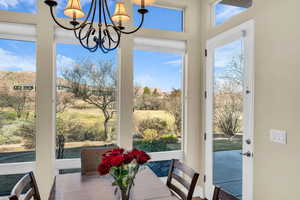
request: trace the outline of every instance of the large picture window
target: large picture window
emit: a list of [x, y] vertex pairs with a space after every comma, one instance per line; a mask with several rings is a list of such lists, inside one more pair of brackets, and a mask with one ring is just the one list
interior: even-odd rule
[[[34, 42], [17, 41], [0, 39], [0, 164], [8, 163], [29, 162], [35, 160], [35, 135], [36, 131], [35, 120], [35, 90], [36, 86], [35, 83], [36, 79], [35, 44]], [[12, 185], [16, 183], [14, 174], [9, 176], [0, 176], [0, 179], [5, 178], [6, 181], [0, 181], [0, 195], [10, 190]]]
[[182, 134], [182, 64], [183, 56], [179, 54], [164, 53], [138, 50], [134, 50], [134, 55], [134, 135], [134, 141], [133, 146], [148, 152], [156, 152], [177, 150], [181, 150]]
[[104, 147], [116, 145], [117, 117], [116, 102], [117, 72], [116, 51], [109, 54], [99, 56], [99, 52], [95, 53], [91, 53], [83, 48], [79, 45], [57, 43], [57, 96], [56, 117], [57, 159], [72, 158], [80, 158], [80, 152], [82, 148], [99, 147]]

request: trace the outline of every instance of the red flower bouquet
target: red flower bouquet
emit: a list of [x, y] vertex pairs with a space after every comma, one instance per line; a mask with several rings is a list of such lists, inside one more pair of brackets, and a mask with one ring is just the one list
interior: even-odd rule
[[103, 158], [101, 163], [98, 167], [98, 172], [99, 170], [100, 175], [105, 175], [110, 174], [114, 179], [113, 185], [117, 186], [119, 188], [121, 200], [130, 200], [130, 195], [131, 189], [134, 183], [134, 180], [139, 170], [140, 166], [144, 164], [150, 160], [150, 156], [146, 153], [137, 149], [134, 149], [131, 151], [126, 152], [125, 150], [120, 148], [116, 148], [103, 154]]

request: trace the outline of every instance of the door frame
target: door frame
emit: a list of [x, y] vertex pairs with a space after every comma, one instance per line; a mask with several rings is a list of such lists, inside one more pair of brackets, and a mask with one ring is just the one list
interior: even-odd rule
[[[212, 129], [213, 115], [212, 117], [213, 109], [213, 77], [214, 55], [214, 49], [225, 45], [240, 39], [244, 41], [244, 52], [245, 56], [244, 63], [245, 67], [244, 94], [244, 113], [248, 113], [244, 120], [244, 128], [245, 134], [243, 138], [243, 153], [250, 151], [253, 155], [249, 158], [243, 157], [243, 186], [242, 188], [243, 200], [253, 200], [253, 167], [254, 137], [253, 133], [254, 121], [254, 50], [255, 38], [254, 40], [255, 30], [255, 23], [253, 19], [218, 35], [210, 39], [206, 43], [206, 50], [207, 52], [205, 73], [205, 91], [206, 95], [205, 106], [205, 178], [206, 176], [205, 185], [205, 196], [210, 199], [212, 198], [213, 190], [213, 140]], [[246, 144], [247, 139], [251, 139], [251, 145]]]

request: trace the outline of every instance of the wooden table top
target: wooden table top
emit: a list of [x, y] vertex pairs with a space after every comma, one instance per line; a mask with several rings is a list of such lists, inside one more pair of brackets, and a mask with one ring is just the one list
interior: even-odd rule
[[[55, 200], [115, 200], [114, 193], [114, 188], [112, 185], [112, 177], [108, 175], [109, 176], [101, 176], [97, 175], [89, 176], [83, 176], [79, 173], [70, 174], [58, 175], [53, 189], [53, 195], [48, 199]], [[135, 180], [135, 185], [133, 189], [133, 194], [134, 200], [178, 200], [174, 195], [173, 196], [167, 187], [147, 166], [140, 171]]]

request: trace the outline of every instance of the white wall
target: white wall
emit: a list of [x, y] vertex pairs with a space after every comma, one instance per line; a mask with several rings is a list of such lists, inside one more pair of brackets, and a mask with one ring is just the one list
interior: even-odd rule
[[[300, 1], [296, 0], [254, 0], [253, 7], [229, 21], [215, 28], [211, 27], [209, 21], [209, 0], [201, 0], [202, 7], [201, 11], [203, 42], [222, 32], [251, 19], [255, 20], [255, 85], [255, 110], [254, 133], [254, 200], [282, 200], [299, 199], [300, 192], [299, 188], [300, 170], [300, 136], [299, 132], [300, 128], [300, 108], [299, 104], [300, 100], [300, 80], [299, 76], [300, 70], [300, 36], [299, 13]], [[277, 144], [269, 142], [269, 133], [270, 129], [286, 130], [288, 134], [288, 145], [283, 145]]]

